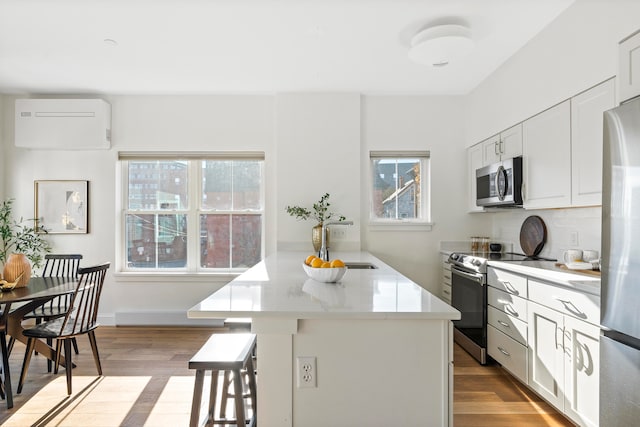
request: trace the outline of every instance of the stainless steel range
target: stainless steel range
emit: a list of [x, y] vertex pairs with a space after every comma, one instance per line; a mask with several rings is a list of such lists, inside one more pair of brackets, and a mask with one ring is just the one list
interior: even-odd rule
[[487, 356], [486, 352], [487, 342], [487, 259], [469, 254], [452, 253], [449, 258], [452, 276], [451, 282], [452, 286], [452, 297], [451, 302], [453, 307], [460, 311], [461, 319], [454, 322], [454, 340], [482, 364], [487, 364]]
[[487, 344], [487, 268], [489, 260], [504, 261], [524, 261], [545, 260], [556, 261], [550, 259], [514, 253], [482, 253], [478, 254], [452, 253], [449, 257], [448, 261], [451, 265], [452, 306], [461, 312], [461, 319], [454, 322], [454, 340], [478, 361], [482, 364], [486, 364], [489, 359], [486, 352]]

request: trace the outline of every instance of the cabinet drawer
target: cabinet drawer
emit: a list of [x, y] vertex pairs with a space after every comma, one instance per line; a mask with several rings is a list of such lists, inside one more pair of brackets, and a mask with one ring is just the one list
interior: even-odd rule
[[448, 303], [449, 304], [451, 304], [451, 285], [443, 284], [442, 286], [441, 299]]
[[491, 306], [488, 309], [488, 324], [495, 327], [495, 328], [504, 333], [525, 346], [527, 345], [527, 323], [524, 321], [509, 315]]
[[526, 384], [527, 382], [527, 348], [523, 345], [489, 325], [487, 331], [488, 354], [516, 377]]
[[528, 296], [527, 289], [527, 278], [524, 276], [498, 269], [490, 267], [487, 272], [487, 280], [489, 285], [502, 290], [508, 293], [525, 298]]
[[442, 283], [444, 283], [450, 285], [451, 285], [451, 270], [443, 270], [442, 275]]
[[491, 287], [488, 287], [488, 303], [489, 305], [514, 317], [521, 320], [526, 321], [527, 317], [527, 303], [525, 299]]
[[600, 319], [600, 300], [599, 296], [584, 293], [570, 289], [541, 282], [529, 279], [529, 299], [542, 305], [563, 313], [591, 323], [595, 325], [599, 325]]

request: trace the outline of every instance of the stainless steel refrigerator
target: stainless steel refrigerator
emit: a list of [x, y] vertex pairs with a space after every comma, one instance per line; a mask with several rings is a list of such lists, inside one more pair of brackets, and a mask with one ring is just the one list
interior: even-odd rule
[[640, 99], [635, 99], [604, 113], [603, 191], [602, 210], [602, 255], [601, 324], [603, 328], [600, 345], [600, 426], [608, 427], [640, 425]]

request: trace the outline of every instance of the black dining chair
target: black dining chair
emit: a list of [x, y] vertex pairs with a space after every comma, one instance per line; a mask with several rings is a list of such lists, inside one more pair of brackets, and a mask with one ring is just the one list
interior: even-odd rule
[[72, 375], [72, 360], [71, 341], [74, 337], [86, 334], [89, 339], [98, 373], [101, 377], [102, 371], [95, 334], [95, 330], [99, 325], [97, 321], [99, 303], [106, 274], [111, 263], [105, 263], [100, 265], [78, 269], [78, 279], [75, 291], [70, 295], [69, 308], [65, 316], [50, 320], [23, 331], [23, 335], [28, 338], [27, 347], [18, 386], [17, 393], [21, 392], [25, 380], [36, 339], [56, 339], [54, 373], [58, 373], [62, 347], [63, 343], [68, 395], [72, 393], [71, 379]]
[[[42, 272], [42, 277], [68, 277], [77, 278], [79, 265], [83, 257], [81, 254], [45, 254], [45, 263]], [[37, 324], [57, 318], [62, 317], [67, 313], [69, 306], [69, 302], [71, 294], [57, 297], [50, 300], [43, 304], [24, 316], [22, 320], [31, 319], [35, 319], [35, 323]], [[75, 353], [79, 354], [77, 343], [74, 337], [72, 342]], [[15, 338], [11, 337], [9, 344], [9, 352], [14, 347]], [[51, 360], [47, 360], [47, 371], [51, 373]], [[47, 344], [51, 346], [52, 342], [51, 339], [47, 339]]]

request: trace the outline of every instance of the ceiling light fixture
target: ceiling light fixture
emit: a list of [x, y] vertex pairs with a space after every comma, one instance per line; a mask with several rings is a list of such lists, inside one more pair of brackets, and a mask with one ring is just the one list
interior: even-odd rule
[[462, 25], [451, 24], [429, 27], [419, 32], [411, 39], [411, 47], [408, 53], [409, 58], [414, 61], [421, 64], [437, 67], [442, 67], [469, 54], [475, 46], [475, 42], [472, 38], [470, 29]]

